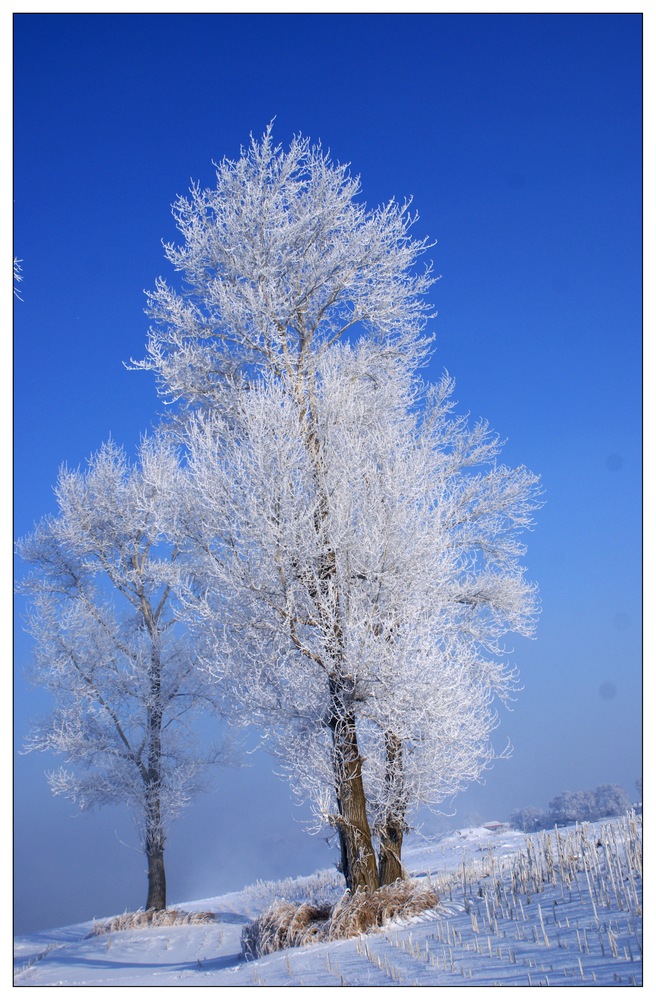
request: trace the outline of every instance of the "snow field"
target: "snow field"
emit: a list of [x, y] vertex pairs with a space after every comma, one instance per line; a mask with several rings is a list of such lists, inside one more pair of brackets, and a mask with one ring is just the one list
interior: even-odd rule
[[407, 921], [391, 923], [379, 932], [344, 941], [290, 949], [246, 963], [240, 953], [241, 929], [276, 898], [298, 898], [336, 894], [339, 885], [334, 873], [276, 883], [261, 883], [230, 895], [181, 906], [185, 909], [214, 910], [216, 923], [124, 931], [100, 937], [88, 937], [91, 924], [16, 940], [16, 985], [167, 985], [334, 986], [491, 985], [638, 986], [642, 984], [642, 837], [640, 818], [632, 814], [619, 819], [526, 836], [513, 830], [493, 835], [483, 829], [459, 831], [431, 844], [413, 840], [405, 861], [413, 876], [428, 878], [442, 900], [438, 908]]

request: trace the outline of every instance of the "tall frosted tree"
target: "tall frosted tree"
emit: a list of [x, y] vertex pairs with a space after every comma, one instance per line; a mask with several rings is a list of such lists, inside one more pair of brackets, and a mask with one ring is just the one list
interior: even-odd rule
[[[277, 719], [285, 757], [300, 791], [311, 760], [312, 797], [339, 833], [344, 871], [350, 888], [373, 888], [400, 868], [376, 863], [372, 831], [400, 866], [400, 837], [412, 788], [413, 761], [438, 752], [428, 716], [412, 686], [426, 689], [430, 639], [441, 658], [443, 703], [481, 720], [472, 741], [485, 758], [492, 697], [508, 688], [508, 676], [483, 665], [483, 644], [527, 617], [532, 598], [517, 565], [516, 540], [535, 480], [528, 474], [487, 471], [493, 503], [487, 507], [484, 477], [470, 477], [457, 498], [470, 535], [465, 538], [440, 474], [432, 485], [429, 453], [437, 457], [441, 444], [412, 415], [415, 372], [428, 353], [426, 293], [432, 282], [429, 268], [418, 267], [428, 243], [412, 238], [409, 208], [393, 201], [370, 211], [359, 199], [359, 181], [300, 136], [285, 151], [275, 145], [269, 128], [260, 142], [255, 139], [236, 161], [221, 161], [211, 190], [196, 185], [173, 206], [182, 242], [166, 246], [166, 256], [182, 278], [180, 291], [160, 279], [148, 300], [152, 320], [147, 357], [138, 366], [155, 372], [161, 394], [186, 414], [195, 496], [185, 529], [203, 554], [206, 585], [196, 589], [196, 605], [214, 644], [215, 667], [225, 678], [234, 668], [249, 693], [248, 718]], [[446, 451], [461, 449], [461, 466], [489, 463], [495, 448], [482, 428], [469, 435], [445, 442]], [[419, 591], [428, 578], [442, 581], [437, 615]], [[296, 677], [309, 676], [305, 702], [298, 703]], [[455, 767], [449, 785], [458, 788], [468, 767]], [[356, 360], [339, 342], [362, 345]], [[360, 743], [364, 738], [372, 748], [364, 761]], [[451, 729], [467, 739], [464, 720]], [[438, 427], [441, 402], [431, 411]], [[412, 459], [401, 458], [409, 442]]]
[[[472, 428], [451, 414], [449, 379], [427, 394], [399, 365], [380, 364], [370, 344], [333, 346], [317, 364], [317, 431], [326, 466], [320, 490], [315, 482], [312, 461], [297, 434], [298, 411], [275, 379], [252, 385], [225, 420], [216, 414], [196, 418], [188, 427], [190, 503], [179, 532], [195, 546], [197, 572], [204, 585], [188, 602], [203, 642], [199, 652], [244, 722], [256, 722], [284, 766], [298, 795], [312, 803], [319, 821], [342, 831], [347, 821], [340, 793], [353, 795], [353, 780], [341, 778], [340, 765], [358, 775], [362, 826], [379, 844], [378, 878], [385, 883], [402, 876], [401, 848], [408, 815], [421, 803], [436, 805], [477, 778], [494, 757], [490, 736], [497, 723], [492, 701], [511, 696], [516, 678], [500, 656], [500, 639], [507, 631], [532, 632], [535, 596], [516, 561], [523, 550], [517, 536], [531, 521], [537, 479], [525, 469], [510, 470], [493, 464], [499, 443], [482, 424]], [[334, 545], [332, 588], [326, 597], [321, 588], [323, 542], [315, 528], [319, 510]], [[340, 724], [349, 729], [350, 747], [341, 758], [335, 752], [336, 713], [331, 685], [338, 656], [341, 682]], [[342, 866], [350, 872], [345, 834]]]
[[200, 752], [193, 734], [193, 720], [214, 702], [214, 690], [198, 670], [195, 655], [178, 624], [176, 592], [183, 570], [178, 549], [169, 543], [166, 527], [176, 497], [179, 469], [175, 451], [160, 440], [143, 441], [137, 464], [129, 464], [123, 451], [111, 442], [101, 448], [84, 471], [61, 470], [56, 490], [59, 514], [43, 519], [32, 534], [19, 542], [18, 552], [30, 567], [21, 587], [29, 596], [29, 628], [35, 640], [34, 682], [52, 693], [54, 707], [49, 717], [35, 727], [27, 748], [64, 756], [66, 765], [48, 776], [53, 793], [66, 795], [83, 809], [110, 803], [128, 804], [137, 822], [148, 864], [147, 909], [166, 907], [165, 842], [168, 824], [191, 800], [205, 766], [217, 757], [214, 751]]
[[348, 331], [366, 330], [385, 355], [419, 359], [428, 347], [422, 335], [427, 309], [423, 296], [432, 281], [427, 271], [412, 270], [427, 244], [411, 239], [408, 207], [391, 202], [371, 212], [358, 202], [359, 184], [343, 166], [334, 166], [320, 148], [297, 136], [287, 152], [274, 145], [270, 129], [235, 161], [225, 160], [217, 167], [215, 189], [192, 188], [189, 198], [181, 198], [174, 204], [174, 215], [183, 239], [181, 246], [167, 245], [166, 256], [183, 277], [184, 292], [177, 292], [160, 279], [148, 304], [153, 321], [145, 366], [156, 372], [162, 393], [187, 405], [229, 412], [238, 392], [258, 373], [278, 379], [295, 412], [295, 438], [309, 461], [319, 499], [311, 525], [320, 550], [316, 600], [332, 652], [327, 698], [334, 746], [335, 778], [342, 822], [340, 829], [350, 885], [374, 887], [378, 880], [362, 785], [361, 764], [351, 712], [351, 684], [343, 669], [335, 563], [335, 543], [329, 534], [328, 500], [323, 485], [325, 469], [315, 410], [317, 359]]

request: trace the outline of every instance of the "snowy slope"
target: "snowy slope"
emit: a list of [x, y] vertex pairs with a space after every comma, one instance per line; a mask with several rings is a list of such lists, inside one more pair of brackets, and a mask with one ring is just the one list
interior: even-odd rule
[[15, 939], [15, 985], [159, 986], [258, 985], [264, 986], [561, 985], [642, 985], [641, 940], [642, 932], [641, 819], [631, 817], [529, 836], [513, 831], [462, 830], [431, 843], [410, 839], [404, 861], [414, 877], [428, 877], [438, 889], [442, 904], [434, 911], [359, 938], [292, 949], [246, 963], [240, 953], [241, 929], [276, 899], [337, 898], [341, 890], [339, 876], [333, 872], [277, 883], [260, 883], [235, 893], [178, 906], [187, 911], [213, 911], [213, 923], [150, 928], [90, 937], [91, 923]]

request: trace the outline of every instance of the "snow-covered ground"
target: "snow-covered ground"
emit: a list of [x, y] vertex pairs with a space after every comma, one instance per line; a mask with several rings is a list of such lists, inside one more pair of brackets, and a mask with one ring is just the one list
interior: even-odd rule
[[236, 893], [179, 905], [180, 910], [213, 912], [213, 923], [149, 928], [90, 936], [92, 922], [15, 939], [15, 985], [164, 986], [258, 985], [263, 986], [561, 985], [574, 986], [642, 985], [642, 840], [640, 816], [623, 818], [529, 836], [507, 829], [494, 833], [482, 828], [457, 831], [430, 842], [410, 837], [403, 861], [416, 878], [429, 878], [442, 900], [437, 909], [358, 938], [291, 949], [248, 962], [241, 957], [241, 929], [276, 899], [337, 898], [342, 889], [336, 871], [277, 883], [258, 883]]

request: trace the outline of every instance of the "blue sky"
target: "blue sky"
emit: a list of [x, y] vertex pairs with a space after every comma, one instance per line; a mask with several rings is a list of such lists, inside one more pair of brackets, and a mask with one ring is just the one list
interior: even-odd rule
[[[536, 640], [516, 642], [513, 656], [525, 685], [512, 712], [502, 714], [499, 742], [509, 737], [516, 753], [458, 801], [455, 823], [505, 817], [515, 806], [545, 805], [559, 792], [618, 782], [632, 795], [641, 772], [641, 430], [642, 18], [638, 15], [156, 15], [24, 15], [14, 20], [14, 243], [25, 273], [14, 315], [14, 522], [19, 537], [55, 507], [51, 490], [61, 462], [77, 467], [110, 435], [130, 451], [161, 410], [150, 375], [126, 370], [123, 362], [143, 356], [147, 326], [143, 291], [168, 272], [160, 241], [176, 238], [169, 206], [194, 178], [211, 185], [214, 160], [233, 156], [275, 116], [275, 137], [284, 144], [297, 131], [318, 140], [362, 178], [363, 198], [371, 205], [412, 195], [420, 217], [415, 234], [435, 239], [435, 353], [426, 377], [450, 370], [461, 409], [482, 417], [507, 441], [503, 461], [527, 465], [542, 476], [546, 501], [528, 545], [527, 574], [540, 585], [543, 610]], [[54, 763], [32, 754], [15, 762], [16, 931], [35, 929], [141, 906], [145, 892], [144, 866], [128, 819], [117, 809], [79, 816], [72, 805], [52, 798], [42, 772]], [[215, 793], [205, 795], [170, 832], [169, 896], [174, 902], [332, 863], [334, 852], [302, 832], [301, 817], [267, 758], [255, 756], [251, 768], [217, 774]], [[30, 720], [44, 710], [44, 699], [20, 679], [31, 649], [19, 626], [16, 633], [15, 742], [20, 747]], [[215, 848], [218, 822], [237, 852], [227, 863]]]

